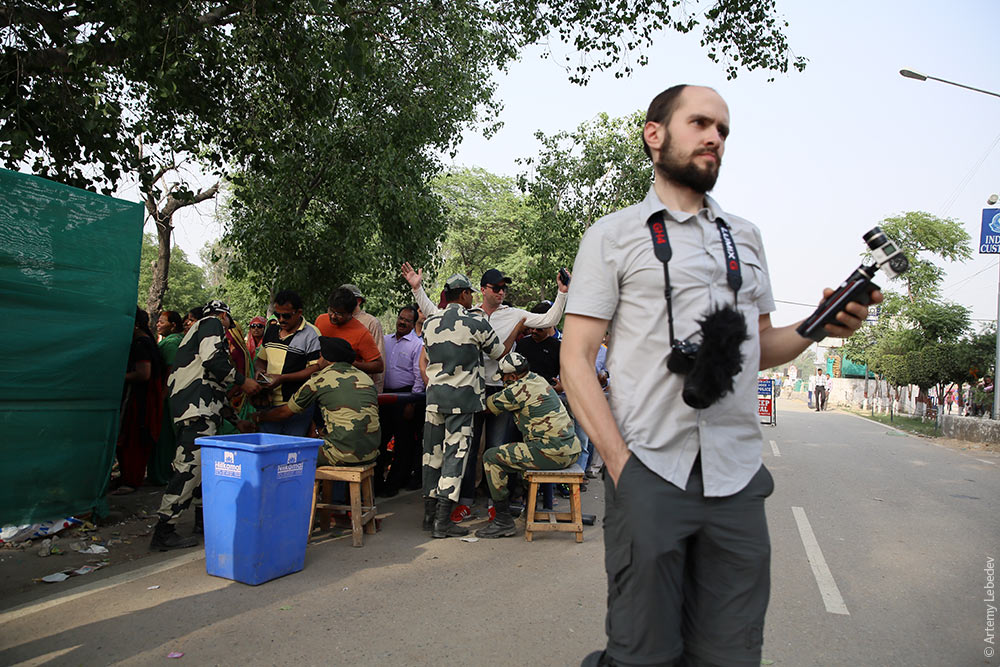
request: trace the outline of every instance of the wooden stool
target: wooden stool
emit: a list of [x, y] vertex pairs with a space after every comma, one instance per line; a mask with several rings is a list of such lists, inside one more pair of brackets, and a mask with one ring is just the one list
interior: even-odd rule
[[[583, 526], [580, 493], [580, 487], [584, 479], [584, 472], [580, 465], [574, 464], [562, 470], [528, 470], [523, 473], [525, 478], [529, 483], [525, 533], [525, 540], [532, 542], [532, 532], [541, 531], [574, 532], [578, 543], [583, 542]], [[552, 510], [536, 509], [537, 488], [540, 483], [569, 484], [571, 491], [570, 512], [559, 512]]]
[[[321, 510], [320, 517], [321, 530], [328, 530], [330, 526], [330, 515], [333, 510], [350, 511], [352, 528], [353, 547], [363, 547], [362, 528], [365, 533], [372, 534], [376, 532], [375, 516], [377, 512], [374, 499], [373, 486], [373, 474], [375, 462], [359, 466], [317, 466], [314, 485], [313, 504], [309, 526], [309, 535], [312, 535], [316, 509]], [[324, 487], [324, 500], [331, 500], [334, 481], [348, 482], [350, 505], [333, 504], [328, 502], [317, 502], [320, 485]]]

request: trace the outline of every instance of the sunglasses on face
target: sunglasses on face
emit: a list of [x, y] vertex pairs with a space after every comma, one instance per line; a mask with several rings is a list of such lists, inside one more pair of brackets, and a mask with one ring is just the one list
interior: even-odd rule
[[495, 285], [489, 284], [485, 286], [495, 293], [506, 292], [509, 288], [505, 285]]
[[261, 324], [251, 324], [250, 327], [252, 329], [263, 329], [265, 325]]
[[289, 313], [274, 312], [274, 316], [280, 320], [287, 320], [291, 319], [295, 316], [295, 312]]

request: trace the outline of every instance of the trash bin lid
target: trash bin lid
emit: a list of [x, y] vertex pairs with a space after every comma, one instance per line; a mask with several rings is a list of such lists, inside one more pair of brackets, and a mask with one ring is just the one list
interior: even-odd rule
[[229, 449], [235, 449], [259, 453], [294, 449], [317, 448], [322, 444], [323, 440], [312, 438], [265, 433], [246, 433], [240, 434], [196, 437], [196, 444], [202, 447], [211, 447]]

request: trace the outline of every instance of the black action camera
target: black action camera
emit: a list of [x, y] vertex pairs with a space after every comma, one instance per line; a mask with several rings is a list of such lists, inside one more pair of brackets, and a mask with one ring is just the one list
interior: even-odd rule
[[881, 288], [871, 281], [878, 269], [882, 269], [891, 279], [900, 275], [909, 270], [909, 262], [905, 255], [884, 233], [880, 227], [876, 227], [862, 236], [868, 246], [875, 261], [872, 265], [863, 263], [795, 330], [800, 335], [818, 342], [826, 338], [825, 325], [836, 322], [836, 315], [842, 311], [852, 301], [868, 306], [871, 302], [871, 293]]

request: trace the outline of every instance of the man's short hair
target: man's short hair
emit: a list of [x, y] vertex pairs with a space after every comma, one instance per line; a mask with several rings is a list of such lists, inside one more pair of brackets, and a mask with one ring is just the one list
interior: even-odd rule
[[275, 296], [273, 302], [276, 305], [291, 305], [293, 309], [298, 310], [303, 308], [303, 303], [301, 298], [298, 293], [292, 290], [286, 289], [278, 292]]
[[445, 303], [452, 303], [458, 301], [459, 299], [466, 290], [471, 291], [471, 289], [467, 287], [459, 287], [452, 289], [447, 289], [443, 291], [443, 295]]
[[[669, 124], [671, 118], [674, 111], [678, 105], [678, 97], [689, 84], [681, 84], [670, 87], [653, 98], [648, 108], [645, 120], [647, 122], [656, 122], [665, 125]], [[651, 151], [643, 135], [644, 150], [647, 156], [652, 159]]]
[[353, 313], [357, 305], [356, 297], [352, 291], [344, 287], [340, 287], [332, 292], [328, 300], [328, 307], [332, 310], [340, 311], [349, 313]]
[[531, 308], [530, 312], [538, 314], [547, 313], [551, 308], [552, 304], [547, 301], [542, 301]]
[[408, 310], [411, 311], [415, 322], [418, 317], [418, 307], [414, 304], [405, 305], [399, 309], [398, 314], [402, 314], [403, 312]]

